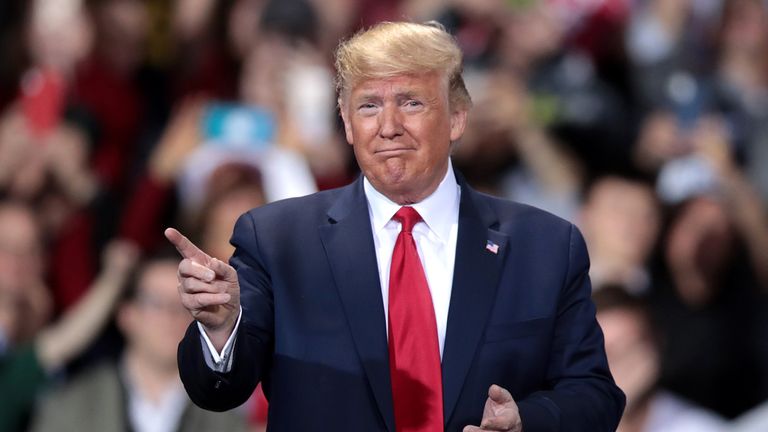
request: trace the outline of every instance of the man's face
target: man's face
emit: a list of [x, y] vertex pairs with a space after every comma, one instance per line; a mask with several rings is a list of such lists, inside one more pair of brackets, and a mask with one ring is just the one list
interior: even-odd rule
[[40, 233], [31, 213], [21, 208], [7, 207], [0, 211], [0, 289], [5, 289], [16, 291], [27, 289], [33, 284], [38, 283], [42, 279], [43, 267], [43, 261], [40, 243]]
[[649, 187], [638, 183], [616, 178], [606, 178], [595, 184], [582, 211], [582, 223], [590, 250], [602, 259], [610, 259], [626, 264], [643, 265], [655, 244], [659, 226], [659, 212], [653, 190]]
[[148, 264], [141, 272], [137, 281], [137, 297], [122, 308], [119, 318], [120, 325], [127, 338], [129, 347], [146, 360], [163, 367], [176, 368], [176, 347], [191, 319], [189, 313], [184, 309], [179, 300], [177, 286], [177, 263], [172, 260], [161, 260]]
[[643, 318], [636, 311], [618, 308], [601, 311], [597, 315], [597, 319], [604, 333], [606, 353], [611, 372], [617, 384], [627, 396], [627, 412], [633, 410], [638, 402], [651, 388], [658, 376], [659, 366], [658, 352], [651, 339]]
[[466, 110], [453, 109], [449, 105], [447, 82], [440, 73], [433, 72], [417, 75], [404, 75], [387, 78], [363, 80], [353, 87], [341, 102], [341, 111], [344, 122], [347, 141], [353, 146], [357, 161], [363, 173], [375, 188], [393, 201], [402, 204], [418, 202], [430, 195], [437, 187], [445, 174], [452, 141], [459, 139], [463, 133], [466, 122]]

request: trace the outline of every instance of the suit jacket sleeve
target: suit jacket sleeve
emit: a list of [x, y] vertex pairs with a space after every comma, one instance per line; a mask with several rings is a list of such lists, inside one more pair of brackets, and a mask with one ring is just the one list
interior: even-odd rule
[[608, 368], [602, 332], [595, 318], [595, 309], [591, 299], [591, 286], [588, 274], [589, 260], [583, 237], [576, 228], [571, 226], [568, 270], [557, 308], [557, 318], [547, 373], [548, 390], [536, 392], [519, 401], [518, 405], [523, 427], [526, 432], [547, 431], [614, 431], [621, 417], [625, 402], [624, 394], [614, 383]]
[[261, 381], [272, 357], [274, 332], [274, 313], [271, 280], [260, 252], [254, 221], [250, 213], [246, 213], [237, 220], [231, 242], [236, 248], [230, 263], [237, 271], [240, 285], [241, 301], [243, 313], [237, 332], [232, 358], [232, 369], [226, 373], [215, 372], [209, 368], [205, 361], [199, 331], [194, 321], [189, 327], [178, 348], [178, 360], [180, 376], [189, 396], [194, 403], [202, 408], [215, 411], [229, 410], [242, 404], [250, 397], [259, 381]]

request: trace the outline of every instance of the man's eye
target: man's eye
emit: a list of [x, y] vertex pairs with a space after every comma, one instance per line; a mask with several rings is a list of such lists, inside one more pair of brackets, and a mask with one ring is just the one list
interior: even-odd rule
[[375, 115], [378, 111], [378, 106], [374, 103], [363, 103], [359, 105], [358, 106], [357, 111], [359, 115], [366, 116], [371, 116]]
[[410, 112], [416, 113], [421, 111], [423, 109], [424, 105], [421, 101], [413, 99], [408, 99], [402, 106], [402, 107], [405, 111]]

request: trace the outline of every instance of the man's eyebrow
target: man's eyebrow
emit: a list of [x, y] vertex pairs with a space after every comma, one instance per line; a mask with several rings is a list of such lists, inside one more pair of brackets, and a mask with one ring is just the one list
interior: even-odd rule
[[402, 91], [396, 92], [396, 98], [413, 98], [419, 96], [418, 92], [411, 90], [406, 90]]
[[[410, 89], [404, 89], [402, 90], [398, 90], [394, 92], [394, 96], [396, 100], [418, 98], [424, 99], [425, 95], [419, 93], [418, 91]], [[378, 92], [374, 91], [367, 92], [363, 91], [352, 99], [356, 102], [381, 100], [382, 96]]]
[[396, 94], [396, 100], [407, 100], [414, 99], [427, 104], [436, 104], [438, 101], [438, 97], [435, 95], [431, 95], [431, 97], [429, 93], [421, 93], [417, 91], [404, 91], [404, 92]]
[[374, 92], [364, 92], [360, 94], [359, 94], [353, 98], [356, 101], [365, 101], [376, 100], [381, 99], [381, 96]]

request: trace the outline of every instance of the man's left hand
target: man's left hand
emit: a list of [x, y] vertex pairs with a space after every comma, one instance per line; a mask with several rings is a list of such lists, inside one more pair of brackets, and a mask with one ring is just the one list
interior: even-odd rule
[[462, 432], [498, 431], [511, 432], [522, 432], [522, 426], [521, 419], [519, 414], [518, 407], [509, 391], [497, 385], [493, 385], [489, 388], [488, 397], [486, 401], [480, 426], [466, 426]]

